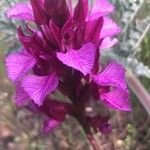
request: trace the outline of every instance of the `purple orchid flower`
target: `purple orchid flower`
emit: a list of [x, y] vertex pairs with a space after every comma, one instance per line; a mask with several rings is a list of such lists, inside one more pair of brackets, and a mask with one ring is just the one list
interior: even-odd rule
[[[88, 0], [79, 0], [74, 8], [71, 0], [30, 0], [30, 3], [21, 3], [17, 4], [7, 11], [7, 17], [15, 19], [23, 20], [26, 22], [26, 26], [23, 31], [21, 26], [17, 29], [19, 41], [22, 43], [22, 49], [7, 56], [6, 59], [6, 64], [8, 76], [13, 82], [16, 88], [16, 104], [19, 106], [25, 106], [33, 112], [45, 114], [48, 118], [44, 123], [43, 129], [44, 133], [50, 131], [60, 124], [64, 120], [66, 115], [74, 116], [82, 125], [91, 126], [94, 128], [98, 128], [103, 134], [111, 132], [111, 127], [107, 120], [109, 120], [108, 116], [103, 116], [99, 115], [94, 117], [86, 116], [85, 108], [91, 98], [99, 99], [103, 104], [109, 108], [127, 111], [132, 110], [129, 101], [129, 94], [125, 80], [125, 70], [121, 65], [114, 62], [108, 64], [103, 70], [99, 63], [99, 59], [101, 50], [111, 47], [119, 41], [114, 36], [118, 34], [121, 30], [120, 28], [108, 15], [114, 11], [114, 7], [108, 0], [96, 0], [91, 9], [88, 5]], [[71, 100], [71, 104], [50, 99], [50, 94], [56, 91], [57, 89]], [[33, 26], [29, 23], [32, 22]]]

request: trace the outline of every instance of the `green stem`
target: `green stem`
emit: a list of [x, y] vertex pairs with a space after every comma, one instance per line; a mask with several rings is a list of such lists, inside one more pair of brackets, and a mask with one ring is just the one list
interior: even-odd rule
[[146, 89], [145, 88], [141, 83], [139, 79], [129, 70], [128, 70], [127, 74], [127, 78], [128, 84], [131, 89], [140, 101], [146, 110], [149, 115], [150, 115], [150, 96]]

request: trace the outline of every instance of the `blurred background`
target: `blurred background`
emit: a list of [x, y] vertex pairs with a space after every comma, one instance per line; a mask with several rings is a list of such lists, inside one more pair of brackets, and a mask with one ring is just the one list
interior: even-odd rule
[[[124, 65], [127, 70], [127, 79], [129, 87], [131, 91], [131, 100], [133, 108], [133, 111], [129, 113], [116, 111], [113, 113], [111, 121], [113, 128], [111, 135], [102, 135], [100, 134], [94, 135], [98, 143], [101, 150], [150, 150], [150, 95], [150, 23], [150, 0], [110, 0], [116, 6], [116, 11], [112, 16], [119, 24], [122, 28], [122, 32], [119, 36], [119, 43], [111, 49], [107, 51], [103, 51], [102, 58], [103, 62], [107, 62], [107, 60], [115, 60]], [[20, 24], [24, 25], [24, 23], [19, 21], [9, 20], [5, 17], [6, 10], [17, 2], [21, 2], [23, 0], [0, 0], [0, 150], [91, 150], [91, 148], [86, 137], [77, 122], [73, 119], [68, 117], [62, 125], [49, 135], [45, 136], [40, 133], [41, 122], [42, 118], [39, 116], [31, 113], [24, 109], [17, 109], [14, 103], [14, 88], [6, 76], [4, 64], [4, 56], [14, 50], [17, 50], [20, 46], [17, 40], [16, 31], [16, 27]]]

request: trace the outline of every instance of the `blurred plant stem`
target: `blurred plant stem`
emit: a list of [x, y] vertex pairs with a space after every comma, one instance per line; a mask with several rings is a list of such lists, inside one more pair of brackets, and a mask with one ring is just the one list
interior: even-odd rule
[[[133, 49], [136, 49], [140, 47], [142, 42], [148, 33], [150, 28], [150, 24], [148, 25], [147, 26], [144, 31], [142, 35], [138, 41], [135, 45]], [[134, 52], [137, 53], [137, 52], [138, 51]]]
[[87, 136], [90, 142], [92, 147], [93, 147], [93, 150], [100, 150], [100, 149], [92, 133], [90, 134], [87, 135]]
[[142, 1], [140, 4], [131, 16], [129, 21], [128, 22], [125, 26], [122, 32], [123, 33], [125, 33], [128, 28], [133, 20], [134, 20], [136, 16], [139, 12], [139, 11], [143, 5], [145, 1], [143, 0]]
[[146, 110], [149, 116], [150, 114], [150, 96], [146, 89], [145, 88], [141, 83], [140, 81], [134, 74], [131, 70], [128, 70], [127, 73], [127, 78], [128, 84], [131, 89], [133, 92], [137, 97], [140, 101]]
[[101, 150], [101, 149], [94, 136], [94, 134], [91, 129], [90, 126], [89, 126], [85, 123], [83, 122], [81, 118], [76, 117], [77, 122], [78, 121], [84, 132], [89, 141], [89, 143], [90, 143], [92, 148], [94, 149], [92, 150]]
[[87, 125], [83, 126], [82, 124], [83, 130], [84, 130], [87, 137], [93, 149], [94, 150], [101, 150], [95, 138], [94, 137], [94, 136], [92, 132], [89, 127], [85, 126]]

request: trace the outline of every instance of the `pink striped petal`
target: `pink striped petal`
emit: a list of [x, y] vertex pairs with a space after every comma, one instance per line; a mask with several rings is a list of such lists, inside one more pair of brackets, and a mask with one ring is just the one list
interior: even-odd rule
[[24, 78], [22, 82], [22, 85], [24, 89], [37, 105], [40, 106], [43, 104], [44, 99], [48, 94], [52, 92], [57, 88], [58, 84], [58, 77], [54, 74], [47, 76], [43, 76], [29, 75]]
[[87, 20], [94, 20], [100, 17], [108, 14], [113, 12], [114, 10], [114, 6], [107, 0], [96, 0], [96, 1], [93, 7], [89, 17], [88, 16]]
[[29, 4], [31, 3], [19, 3], [17, 4], [10, 9], [8, 10], [6, 14], [8, 18], [20, 19], [21, 20], [34, 21], [34, 19], [31, 5]]
[[74, 50], [72, 49], [70, 50], [66, 53], [62, 53], [58, 52], [57, 54], [57, 58], [64, 63], [64, 64], [73, 68], [80, 71], [81, 72], [85, 75], [87, 75], [92, 69], [94, 65], [96, 49], [95, 45], [91, 43], [84, 44], [82, 48], [78, 50]]
[[105, 37], [117, 35], [120, 31], [121, 33], [121, 28], [111, 19], [107, 17], [104, 17], [104, 23], [101, 31], [100, 38], [105, 38]]
[[110, 63], [102, 72], [97, 74], [93, 76], [93, 80], [99, 85], [104, 86], [110, 86], [119, 88], [123, 89], [127, 89], [127, 87], [125, 79], [125, 70], [122, 65], [118, 64], [113, 62], [114, 63]]
[[15, 52], [7, 56], [5, 61], [6, 63], [7, 71], [8, 75], [11, 80], [15, 81], [22, 77], [23, 76], [36, 64], [36, 60], [30, 55], [26, 52], [24, 51], [26, 50], [22, 50], [19, 52]]
[[108, 37], [104, 38], [100, 46], [100, 49], [107, 49], [112, 47], [116, 44], [118, 43], [118, 39], [114, 38], [112, 39]]
[[126, 111], [131, 111], [131, 105], [129, 101], [129, 92], [126, 90], [117, 89], [110, 91], [111, 92], [101, 94], [101, 97], [100, 97], [103, 102], [109, 107], [113, 109], [121, 110]]

